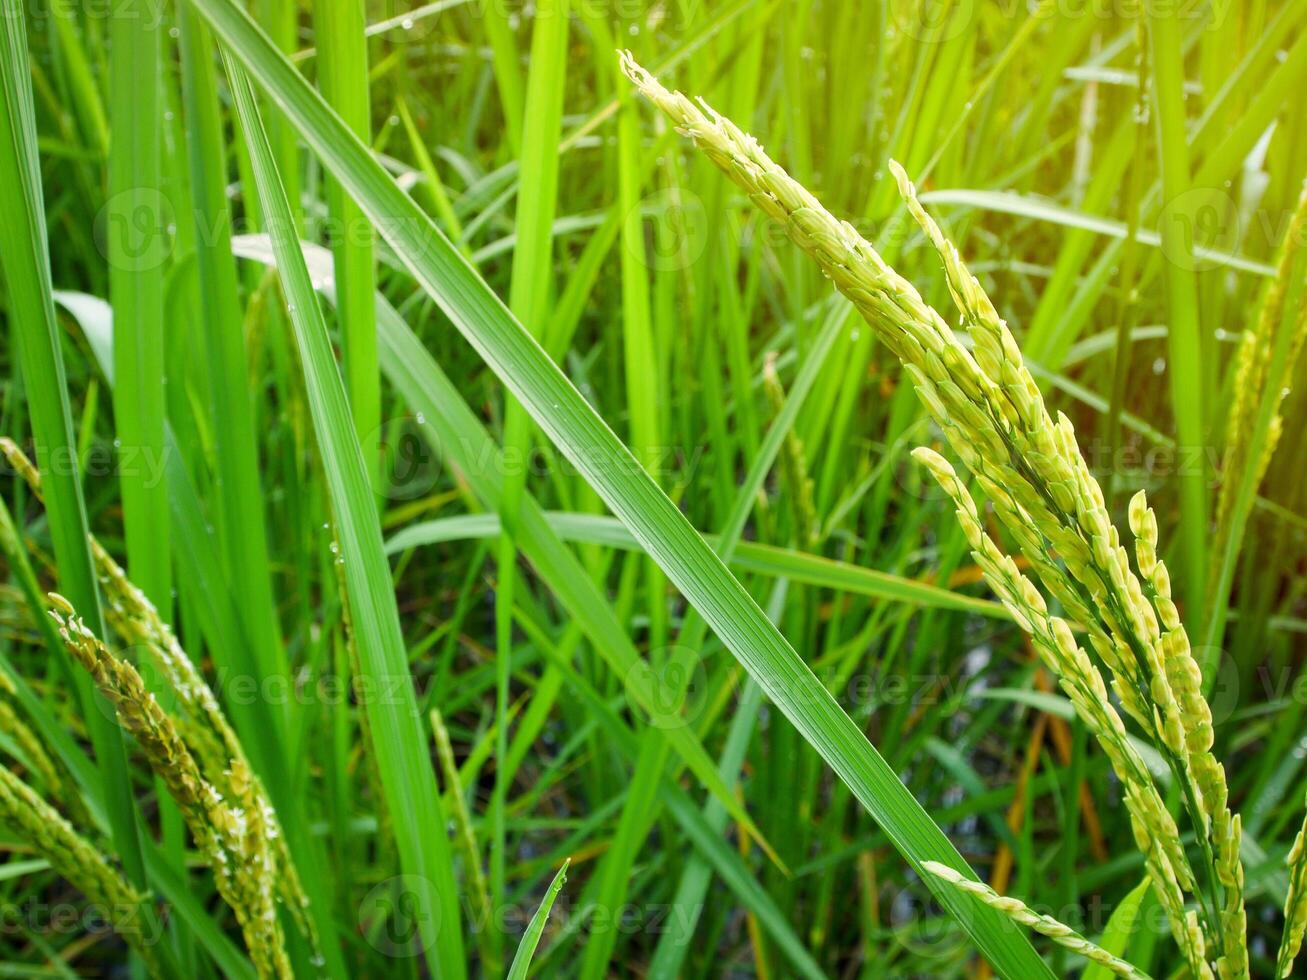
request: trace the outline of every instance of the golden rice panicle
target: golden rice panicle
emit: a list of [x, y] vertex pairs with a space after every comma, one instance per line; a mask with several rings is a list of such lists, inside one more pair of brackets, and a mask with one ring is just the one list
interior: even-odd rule
[[1228, 785], [1223, 765], [1213, 755], [1214, 733], [1210, 707], [1202, 691], [1202, 674], [1172, 599], [1166, 564], [1157, 555], [1158, 535], [1156, 518], [1142, 489], [1131, 499], [1128, 509], [1129, 524], [1135, 537], [1136, 564], [1164, 632], [1157, 643], [1167, 678], [1180, 706], [1188, 768], [1204, 822], [1202, 831], [1208, 834], [1214, 854], [1216, 876], [1224, 892], [1220, 915], [1222, 951], [1217, 963], [1221, 980], [1237, 980], [1249, 974], [1243, 868], [1240, 855], [1241, 821], [1228, 807]]
[[1010, 331], [979, 282], [967, 269], [956, 247], [944, 236], [937, 223], [921, 205], [906, 173], [898, 161], [890, 160], [889, 168], [898, 185], [901, 196], [943, 261], [950, 293], [963, 318], [963, 322], [974, 343], [974, 356], [981, 369], [1006, 396], [1012, 412], [1005, 415], [1032, 431], [1051, 429], [1052, 425], [1039, 390]]
[[[1005, 501], [1012, 496], [1035, 520], [1037, 534], [1024, 534], [1018, 541], [1046, 584], [1089, 629], [1091, 642], [1115, 674], [1114, 685], [1126, 708], [1181, 760], [1186, 756], [1184, 710], [1176, 698], [1158, 646], [1159, 630], [1158, 614], [1146, 597], [1108, 515], [1102, 492], [1082, 456], [1070, 420], [1060, 413], [1054, 422], [1008, 328], [977, 281], [919, 201], [904, 171], [895, 164], [892, 168], [905, 201], [941, 257], [952, 296], [973, 339], [978, 363], [1007, 397], [1006, 404], [991, 405], [994, 414], [1011, 424], [1002, 433], [1011, 447], [1015, 473], [1006, 473], [1008, 489], [995, 498], [1006, 503], [998, 512], [1010, 529], [1024, 523]], [[1050, 563], [1037, 560], [1042, 551], [1040, 535], [1060, 553], [1091, 603], [1076, 595], [1068, 605], [1067, 593], [1076, 591]], [[996, 481], [986, 472], [993, 464], [981, 457], [977, 475], [988, 494]], [[1038, 486], [1047, 486], [1048, 500], [1039, 500]], [[1034, 481], [1024, 477], [1023, 469], [1038, 477]]]
[[1098, 669], [1076, 642], [1067, 622], [1049, 614], [1041, 593], [983, 529], [975, 505], [950, 464], [935, 452], [923, 447], [913, 451], [914, 458], [926, 466], [955, 503], [956, 512], [974, 556], [986, 579], [1022, 629], [1030, 634], [1036, 651], [1056, 677], [1090, 731], [1095, 735], [1122, 782], [1133, 832], [1164, 910], [1195, 976], [1202, 976], [1207, 967], [1203, 937], [1188, 926], [1185, 893], [1194, 889], [1194, 877], [1180, 842], [1180, 833], [1140, 755], [1130, 742], [1122, 720], [1113, 707]]
[[198, 768], [172, 722], [149, 691], [135, 668], [112, 654], [85, 624], [65, 598], [52, 592], [49, 597], [53, 607], [50, 612], [57, 625], [66, 649], [92, 678], [98, 688], [114, 708], [120, 725], [131, 734], [154, 770], [159, 774], [182, 809], [183, 816], [203, 816], [205, 808], [205, 785]]
[[[901, 170], [898, 175], [910, 205], [941, 253], [953, 295], [978, 348], [975, 356], [964, 348], [940, 315], [846, 222], [839, 221], [765, 153], [757, 142], [704, 104], [667, 90], [624, 53], [621, 58], [626, 75], [718, 166], [815, 261], [905, 367], [929, 413], [973, 474], [1047, 589], [1087, 630], [1090, 644], [1107, 665], [1124, 709], [1148, 732], [1185, 790], [1185, 803], [1202, 838], [1205, 878], [1215, 880], [1219, 841], [1212, 841], [1210, 814], [1219, 810], [1197, 790], [1205, 777], [1194, 772], [1183, 713], [1165, 658], [1181, 649], [1174, 639], [1161, 645], [1162, 625], [1109, 515], [1103, 493], [1081, 453], [1069, 418], [1051, 418], [1008, 330], [961, 259], [920, 205]], [[1015, 573], [1015, 565], [983, 536], [972, 544], [992, 584], [1016, 617], [1034, 627], [1037, 645], [1050, 661], [1060, 663], [1076, 705], [1090, 715], [1114, 762], [1133, 769], [1133, 759], [1119, 748], [1124, 732], [1119, 716], [1102, 717], [1089, 701], [1090, 678], [1078, 675], [1077, 644], [1064, 651], [1035, 587]], [[1130, 786], [1127, 795], [1135, 830], [1194, 975], [1204, 975], [1206, 937], [1187, 928], [1183, 893], [1195, 885], [1174, 824], [1144, 771], [1150, 793]], [[1204, 923], [1215, 926], [1217, 895], [1207, 893]], [[1216, 935], [1213, 947], [1223, 956], [1226, 942]], [[967, 526], [967, 507], [959, 505], [959, 519]]]
[[1291, 976], [1294, 962], [1300, 952], [1307, 929], [1307, 817], [1306, 815], [1286, 859], [1290, 879], [1284, 907], [1284, 927], [1277, 958], [1277, 976], [1283, 978]]
[[1145, 492], [1141, 490], [1131, 499], [1128, 509], [1128, 520], [1135, 539], [1136, 563], [1148, 589], [1163, 632], [1153, 647], [1161, 650], [1160, 659], [1171, 689], [1179, 705], [1189, 763], [1197, 784], [1196, 789], [1209, 821], [1224, 810], [1228, 793], [1222, 768], [1211, 753], [1214, 741], [1213, 723], [1209, 705], [1202, 692], [1201, 670], [1191, 650], [1186, 632], [1180, 621], [1171, 593], [1169, 576], [1165, 563], [1157, 557], [1158, 534], [1155, 514], [1148, 505]]
[[1228, 811], [1218, 820], [1218, 837], [1221, 842], [1217, 851], [1217, 874], [1225, 893], [1224, 903], [1220, 913], [1222, 943], [1222, 953], [1217, 962], [1217, 972], [1222, 980], [1246, 980], [1249, 976], [1250, 967], [1247, 943], [1247, 919], [1244, 901], [1244, 875], [1240, 854], [1242, 823], [1240, 814], [1230, 817]]
[[[1227, 442], [1216, 516], [1217, 544], [1221, 546], [1230, 530], [1229, 522], [1240, 477], [1246, 466], [1249, 450], [1248, 439], [1254, 429], [1260, 400], [1270, 380], [1267, 376], [1284, 318], [1284, 310], [1292, 275], [1307, 231], [1307, 183], [1305, 179], [1279, 249], [1275, 275], [1267, 285], [1254, 329], [1244, 332], [1237, 356], [1232, 405], [1226, 424]], [[1276, 403], [1267, 440], [1253, 470], [1253, 487], [1259, 486], [1273, 455], [1282, 430], [1281, 406], [1285, 396], [1283, 389], [1275, 395]], [[1294, 318], [1284, 371], [1284, 378], [1290, 378], [1307, 336], [1307, 305]]]
[[[954, 273], [954, 287], [999, 378], [991, 378], [937, 313], [848, 223], [839, 221], [763, 152], [756, 142], [706, 106], [664, 88], [625, 53], [623, 67], [641, 91], [672, 117], [673, 121], [767, 213], [782, 223], [791, 239], [811, 255], [888, 348], [901, 359], [928, 410], [987, 493], [1051, 593], [1091, 631], [1091, 642], [1113, 671], [1115, 687], [1128, 711], [1152, 732], [1162, 709], [1160, 730], [1173, 744], [1181, 727], [1166, 719], [1177, 714], [1173, 699], [1165, 696], [1166, 679], [1147, 675], [1133, 643], [1150, 628], [1146, 606], [1107, 514], [1102, 494], [1079, 453], [1068, 419], [1050, 419], [1007, 331], [953, 251], [947, 256]], [[1071, 576], [1047, 557], [1054, 553], [1062, 558]], [[1154, 686], [1164, 697], [1159, 703], [1149, 690]]]
[[[987, 494], [1002, 504], [998, 512], [1005, 525], [1022, 532], [1017, 541], [1052, 593], [1089, 629], [1091, 642], [1114, 673], [1114, 686], [1127, 710], [1182, 760], [1186, 755], [1181, 707], [1173, 695], [1156, 643], [1159, 631], [1156, 613], [1146, 600], [1109, 516], [1101, 489], [1082, 456], [1070, 419], [1060, 412], [1054, 422], [1009, 330], [980, 285], [917, 199], [915, 190], [901, 166], [891, 165], [904, 200], [942, 259], [950, 291], [976, 347], [976, 359], [994, 386], [986, 392], [1003, 392], [1001, 401], [991, 397], [987, 407], [997, 423], [1010, 464], [1003, 468], [981, 455], [972, 467]], [[1047, 542], [1062, 556], [1076, 583], [1051, 562], [1042, 559]]]
[[177, 804], [189, 831], [211, 867], [219, 893], [237, 917], [252, 962], [261, 977], [288, 978], [292, 976], [276, 905], [276, 868], [267, 845], [267, 832], [261, 807], [244, 805], [239, 793], [248, 781], [247, 769], [239, 763], [230, 778], [238, 793], [229, 800], [205, 777], [173, 720], [165, 713], [132, 665], [114, 655], [85, 625], [65, 598], [51, 593], [52, 612], [67, 650], [87, 671], [115, 709], [121, 727], [131, 733], [153, 771], [160, 777]]
[[1059, 945], [1103, 967], [1115, 975], [1133, 980], [1148, 980], [1148, 975], [1128, 962], [1119, 958], [1088, 940], [1070, 927], [1052, 917], [1038, 913], [1016, 899], [1000, 895], [985, 884], [965, 877], [949, 866], [933, 861], [927, 861], [922, 864], [925, 871], [955, 888], [973, 896], [988, 906], [1001, 912], [1015, 922], [1051, 939]]
[[140, 957], [152, 976], [162, 975], [148, 937], [141, 928], [150, 917], [148, 898], [136, 891], [68, 821], [5, 766], [0, 766], [0, 821], [13, 833], [25, 841], [60, 875], [82, 892], [91, 903], [97, 905], [114, 928]]

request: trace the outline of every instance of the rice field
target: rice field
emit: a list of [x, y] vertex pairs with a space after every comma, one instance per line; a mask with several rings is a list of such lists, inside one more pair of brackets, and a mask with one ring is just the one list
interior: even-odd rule
[[1307, 311], [1307, 1], [1257, 0], [720, 0], [0, 0], [0, 977], [790, 978], [1295, 977], [1307, 923], [1307, 483], [1303, 480]]

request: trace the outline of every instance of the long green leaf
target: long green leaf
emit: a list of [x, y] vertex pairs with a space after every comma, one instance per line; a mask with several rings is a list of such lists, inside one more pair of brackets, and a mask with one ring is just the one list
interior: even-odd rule
[[389, 569], [385, 559], [371, 486], [320, 307], [301, 254], [298, 234], [253, 94], [243, 73], [232, 63], [228, 73], [250, 150], [252, 169], [274, 251], [305, 376], [305, 385], [336, 525], [360, 667], [369, 690], [386, 694], [364, 699], [387, 806], [393, 820], [407, 890], [415, 895], [422, 941], [436, 976], [459, 980], [465, 973], [458, 893], [453, 874], [446, 827], [407, 660]]
[[[333, 180], [328, 180], [326, 190], [331, 219], [331, 240], [341, 301], [338, 308], [350, 405], [358, 437], [366, 446], [381, 425], [381, 401], [373, 297], [376, 279], [371, 235], [364, 234], [365, 222], [356, 205]], [[360, 138], [369, 139], [370, 125], [367, 43], [364, 32], [365, 12], [363, 0], [318, 0], [314, 4], [314, 23], [318, 38], [319, 83], [326, 99]], [[375, 472], [375, 461], [368, 460], [369, 465]]]
[[520, 943], [509, 970], [508, 976], [509, 980], [524, 980], [528, 975], [531, 960], [538, 945], [552, 907], [566, 880], [566, 873], [571, 861], [566, 861], [555, 875], [545, 895], [533, 916]]
[[[1123, 898], [1111, 915], [1096, 945], [1118, 958], [1125, 958], [1127, 945], [1136, 930], [1137, 916], [1141, 905], [1151, 885], [1151, 880], [1146, 877]], [[1110, 980], [1112, 974], [1104, 965], [1090, 962], [1082, 975], [1082, 980]]]
[[[58, 325], [55, 318], [36, 128], [31, 90], [23, 5], [17, 0], [4, 0], [0, 10], [0, 213], [0, 259], [8, 292], [8, 313], [19, 354], [50, 520], [49, 524], [62, 590], [97, 635], [104, 636], [99, 597], [87, 540], [87, 514], [82, 492]], [[137, 885], [145, 884], [145, 871], [123, 740], [105, 703], [93, 708], [94, 694], [81, 671], [76, 671], [79, 695], [106, 788], [106, 801], [114, 844], [128, 876]]]
[[[465, 477], [482, 506], [493, 513], [502, 510], [504, 475], [512, 467], [452, 382], [390, 304], [378, 296], [377, 310], [382, 369], [412, 410], [425, 423], [420, 429], [435, 451], [440, 452]], [[637, 705], [654, 715], [659, 710], [656, 690], [639, 666], [639, 655], [613, 609], [578, 560], [551, 527], [541, 506], [525, 490], [518, 509], [517, 544], [572, 618], [579, 624]], [[658, 729], [698, 779], [728, 811], [771, 854], [770, 846], [745, 808], [718, 773], [710, 757], [690, 727]], [[318, 286], [330, 295], [331, 275], [329, 256], [319, 246], [303, 245]], [[239, 255], [271, 263], [265, 236], [246, 236], [234, 242]], [[500, 533], [497, 515], [486, 526], [490, 536]]]
[[1176, 11], [1149, 6], [1148, 25], [1154, 76], [1154, 94], [1157, 113], [1157, 139], [1161, 160], [1162, 195], [1167, 203], [1161, 229], [1165, 258], [1165, 281], [1170, 317], [1168, 335], [1170, 380], [1178, 443], [1188, 464], [1179, 475], [1181, 520], [1180, 525], [1183, 594], [1189, 598], [1188, 617], [1193, 617], [1200, 636], [1205, 619], [1203, 603], [1207, 586], [1208, 492], [1204, 447], [1206, 435], [1200, 313], [1193, 261], [1193, 230], [1198, 219], [1196, 204], [1192, 202], [1188, 157], [1181, 19]]
[[[161, 49], [159, 20], [123, 7], [111, 15], [109, 197], [106, 203], [105, 231], [110, 277], [110, 301], [115, 311], [114, 362], [118, 383], [114, 389], [115, 430], [121, 448], [142, 458], [160, 458], [163, 451], [165, 349], [163, 280], [168, 217], [161, 188]], [[154, 481], [143, 467], [123, 467], [120, 480], [128, 572], [167, 620], [171, 620], [172, 594], [165, 481]]]
[[[548, 309], [553, 267], [553, 223], [556, 207], [559, 162], [556, 148], [560, 135], [567, 60], [568, 0], [543, 0], [535, 6], [531, 64], [521, 131], [521, 152], [524, 165], [518, 193], [510, 295], [510, 304], [518, 317], [543, 329]], [[505, 891], [507, 839], [505, 826], [508, 786], [512, 774], [507, 766], [508, 740], [508, 704], [512, 641], [512, 608], [517, 576], [517, 549], [514, 534], [527, 473], [522, 469], [506, 474], [501, 509], [504, 529], [497, 548], [499, 581], [495, 604], [496, 634], [496, 773], [490, 812], [492, 830], [490, 880], [493, 901], [502, 903]], [[531, 432], [523, 406], [510, 399], [506, 406], [505, 445], [514, 452], [527, 453]], [[488, 973], [502, 968], [502, 938], [497, 934], [491, 938]]]
[[[850, 788], [904, 857], [918, 869], [922, 861], [935, 860], [972, 875], [965, 861], [858, 728], [670, 500], [658, 488], [598, 415], [422, 210], [397, 185], [237, 5], [229, 0], [190, 0], [215, 31], [388, 240], [400, 260], [554, 442], [640, 542], [774, 702]], [[1000, 972], [1019, 977], [1053, 976], [1028, 941], [1004, 916], [948, 888], [931, 883], [936, 894]]]

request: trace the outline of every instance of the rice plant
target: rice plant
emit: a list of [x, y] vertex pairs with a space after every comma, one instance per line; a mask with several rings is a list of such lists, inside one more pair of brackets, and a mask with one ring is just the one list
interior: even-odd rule
[[727, 2], [192, 0], [152, 4], [0, 1], [0, 554], [0, 955], [13, 975], [527, 977], [1293, 977], [1307, 927], [1307, 681], [1303, 680], [1302, 346], [1307, 334], [1307, 148], [1298, 94], [1307, 82], [1307, 10], [1301, 1], [1174, 4]]

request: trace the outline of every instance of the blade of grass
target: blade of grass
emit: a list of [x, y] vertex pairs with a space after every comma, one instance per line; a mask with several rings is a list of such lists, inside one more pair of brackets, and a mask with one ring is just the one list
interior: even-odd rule
[[[225, 156], [211, 36], [194, 14], [184, 7], [178, 9], [182, 83], [188, 135], [187, 148], [196, 219], [208, 233], [197, 237], [196, 261], [202, 304], [200, 318], [212, 383], [215, 471], [221, 475], [216, 485], [217, 517], [227, 577], [238, 589], [237, 613], [243, 622], [259, 680], [289, 677], [289, 668], [280, 635], [271, 582], [258, 452], [248, 379], [247, 359], [235, 261], [231, 248], [231, 217], [227, 205]], [[285, 748], [286, 713], [261, 704], [277, 737], [267, 741]]]
[[299, 237], [248, 80], [234, 63], [229, 63], [228, 75], [249, 146], [256, 185], [274, 249], [303, 370], [308, 399], [335, 520], [361, 671], [374, 690], [393, 693], [394, 698], [369, 698], [365, 704], [385, 796], [404, 870], [416, 899], [423, 946], [436, 976], [458, 980], [465, 975], [460, 910], [444, 819], [411, 678], [390, 575], [382, 549], [376, 506], [324, 321], [299, 248]]
[[[629, 528], [779, 708], [852, 790], [903, 856], [919, 871], [924, 860], [935, 860], [970, 875], [968, 865], [855, 724], [631, 454], [421, 209], [411, 200], [231, 0], [190, 0], [265, 92], [279, 104], [301, 136], [343, 184], [391, 244], [398, 258], [606, 503]], [[1026, 939], [1006, 918], [973, 899], [932, 882], [931, 889], [997, 968], [1016, 976], [1051, 977], [1051, 973]]]
[[[136, 10], [120, 9], [111, 16], [109, 196], [106, 205], [107, 256], [110, 274], [110, 301], [114, 309], [115, 425], [122, 458], [158, 459], [163, 452], [164, 388], [163, 269], [167, 255], [167, 220], [162, 192], [160, 66], [162, 57], [159, 26]], [[172, 590], [165, 483], [152, 480], [147, 468], [123, 465], [119, 474], [129, 573], [167, 620], [171, 620]]]
[[1173, 207], [1160, 230], [1165, 247], [1165, 279], [1170, 317], [1168, 336], [1172, 404], [1181, 456], [1185, 463], [1179, 476], [1180, 500], [1181, 583], [1188, 602], [1187, 615], [1195, 625], [1194, 635], [1204, 635], [1208, 525], [1206, 454], [1203, 450], [1207, 422], [1204, 414], [1201, 327], [1193, 263], [1193, 230], [1198, 216], [1182, 202], [1191, 185], [1187, 146], [1181, 25], [1178, 11], [1148, 7], [1148, 26], [1152, 59], [1157, 143], [1161, 160], [1163, 199]]
[[[130, 460], [160, 460], [164, 451], [165, 384], [164, 267], [168, 252], [162, 165], [161, 27], [159, 18], [144, 18], [139, 11], [119, 8], [110, 14], [109, 109], [111, 132], [108, 166], [108, 198], [105, 206], [109, 293], [117, 328], [114, 333], [114, 424], [120, 461], [119, 482], [127, 562], [130, 574], [167, 623], [172, 621], [173, 595], [167, 482], [147, 466], [131, 465]], [[178, 867], [184, 866], [185, 831], [180, 812], [167, 794], [159, 793], [162, 835], [167, 853]], [[145, 680], [156, 691], [165, 691], [146, 665]], [[188, 959], [189, 937], [179, 936], [182, 960]]]
[[566, 874], [570, 864], [569, 858], [555, 875], [545, 895], [533, 916], [520, 943], [509, 970], [508, 980], [526, 980], [532, 958], [538, 945], [554, 903], [566, 880]]
[[[333, 178], [327, 178], [326, 194], [330, 217], [329, 227], [339, 293], [338, 318], [340, 322], [348, 394], [357, 436], [365, 447], [371, 444], [381, 424], [381, 398], [373, 296], [376, 280], [371, 231], [356, 205]], [[352, 131], [366, 142], [370, 137], [370, 107], [367, 40], [364, 34], [365, 13], [363, 0], [317, 0], [313, 5], [317, 37], [319, 85], [326, 99]], [[379, 476], [378, 460], [366, 460], [375, 481]]]
[[495, 77], [504, 119], [504, 129], [508, 148], [515, 159], [519, 157], [522, 143], [525, 99], [517, 46], [513, 30], [510, 25], [507, 5], [491, 0], [480, 0], [482, 20], [490, 44]]
[[[530, 67], [520, 139], [522, 174], [518, 192], [509, 306], [522, 322], [535, 324], [542, 330], [547, 321], [553, 273], [553, 222], [555, 217], [559, 163], [556, 148], [560, 135], [567, 62], [568, 0], [543, 0], [535, 6]], [[495, 598], [496, 644], [496, 771], [491, 802], [491, 841], [490, 880], [492, 899], [497, 905], [505, 901], [506, 855], [505, 809], [511, 772], [508, 766], [508, 706], [512, 635], [512, 614], [517, 575], [517, 547], [514, 536], [526, 475], [525, 467], [506, 474], [501, 511], [504, 529], [497, 547], [499, 582]], [[528, 419], [519, 402], [507, 400], [504, 442], [509, 451], [526, 455], [531, 437]], [[496, 960], [486, 966], [491, 973], [502, 969], [502, 935], [497, 932], [492, 946]]]
[[[1125, 957], [1127, 944], [1137, 929], [1137, 915], [1152, 884], [1146, 877], [1121, 900], [1111, 915], [1096, 945], [1116, 957]], [[1081, 980], [1110, 980], [1112, 973], [1101, 964], [1091, 962], [1086, 967]]]
[[[49, 527], [59, 572], [60, 589], [82, 610], [89, 627], [103, 636], [99, 597], [87, 540], [87, 515], [81, 487], [59, 331], [54, 312], [48, 246], [23, 9], [18, 0], [3, 0], [0, 15], [0, 204], [6, 219], [0, 223], [0, 253], [8, 294], [11, 328], [18, 350], [40, 468], [46, 488]], [[138, 887], [146, 884], [137, 814], [131, 793], [123, 737], [110, 718], [110, 710], [82, 677], [76, 685], [102, 777], [113, 842], [128, 878]]]

